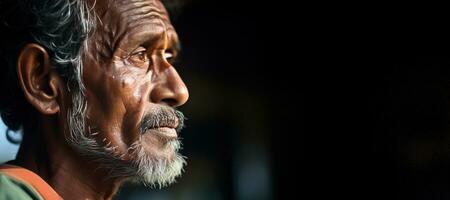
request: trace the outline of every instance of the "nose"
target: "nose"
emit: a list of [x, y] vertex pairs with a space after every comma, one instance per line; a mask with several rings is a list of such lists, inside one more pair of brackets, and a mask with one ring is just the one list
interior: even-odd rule
[[150, 94], [151, 101], [155, 103], [161, 104], [165, 104], [172, 107], [177, 107], [182, 105], [186, 103], [189, 97], [188, 89], [174, 67], [168, 67], [163, 70], [159, 72], [157, 76], [157, 80]]

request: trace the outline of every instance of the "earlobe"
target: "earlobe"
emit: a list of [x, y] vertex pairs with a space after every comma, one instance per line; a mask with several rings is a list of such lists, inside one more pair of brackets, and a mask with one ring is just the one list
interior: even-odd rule
[[18, 57], [17, 64], [17, 73], [20, 84], [26, 98], [38, 111], [44, 114], [56, 114], [59, 110], [58, 96], [59, 92], [59, 88], [61, 81], [57, 73], [52, 68], [49, 56], [46, 50], [41, 46], [37, 44], [27, 44], [21, 51]]

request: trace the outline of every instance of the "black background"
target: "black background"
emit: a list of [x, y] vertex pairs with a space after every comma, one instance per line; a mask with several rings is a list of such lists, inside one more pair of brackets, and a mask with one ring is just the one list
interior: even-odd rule
[[[228, 88], [220, 95], [226, 105], [228, 100], [237, 106], [221, 106], [225, 110], [231, 109], [236, 111], [245, 110], [245, 106], [255, 100], [264, 104], [263, 109], [254, 114], [267, 116], [267, 122], [264, 126], [268, 129], [262, 136], [257, 134], [250, 137], [262, 137], [266, 138], [270, 161], [272, 182], [272, 199], [286, 198], [299, 191], [298, 187], [304, 183], [299, 178], [304, 172], [304, 163], [300, 162], [302, 155], [303, 113], [302, 113], [304, 93], [300, 83], [302, 74], [296, 59], [302, 59], [302, 55], [295, 55], [301, 49], [294, 41], [298, 39], [294, 31], [298, 25], [287, 23], [294, 19], [286, 17], [289, 13], [283, 5], [258, 1], [233, 2], [219, 1], [205, 1], [197, 0], [189, 3], [178, 16], [174, 16], [174, 24], [183, 42], [184, 51], [181, 63], [194, 68], [196, 72], [206, 76], [213, 82], [218, 82]], [[227, 136], [230, 142], [219, 147], [228, 154], [232, 154], [235, 144], [233, 136]], [[225, 185], [225, 199], [233, 199], [232, 185]], [[243, 99], [238, 94], [243, 91], [254, 95], [253, 99]], [[193, 68], [185, 68], [181, 67], [179, 72], [187, 74]], [[224, 164], [231, 162], [232, 157], [217, 161]], [[198, 98], [211, 98], [206, 94], [198, 94]], [[231, 184], [232, 180], [224, 180]], [[233, 90], [237, 90], [235, 96]]]

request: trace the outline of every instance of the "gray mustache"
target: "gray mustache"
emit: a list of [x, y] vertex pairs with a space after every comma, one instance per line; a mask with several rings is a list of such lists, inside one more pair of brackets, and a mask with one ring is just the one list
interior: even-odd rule
[[168, 127], [175, 128], [178, 133], [183, 129], [184, 125], [185, 117], [183, 113], [170, 107], [164, 106], [159, 107], [161, 108], [156, 109], [156, 111], [143, 117], [143, 119], [140, 124], [140, 129], [139, 127], [140, 134], [144, 134], [146, 132], [150, 129], [161, 127]]

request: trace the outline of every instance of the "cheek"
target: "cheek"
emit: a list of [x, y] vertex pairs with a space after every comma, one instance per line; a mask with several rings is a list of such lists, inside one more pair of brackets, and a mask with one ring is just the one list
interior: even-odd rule
[[[151, 72], [146, 75], [144, 70], [122, 65], [121, 62], [114, 62], [112, 67], [104, 68], [97, 68], [89, 70], [86, 82], [87, 89], [88, 105], [90, 116], [89, 123], [94, 130], [101, 132], [96, 139], [101, 143], [108, 143], [109, 140], [115, 146], [119, 147], [117, 150], [124, 153], [129, 146], [139, 137], [139, 125], [145, 110], [146, 100], [150, 92]], [[108, 140], [103, 141], [104, 137]]]
[[151, 88], [150, 80], [148, 78], [140, 76], [122, 76], [121, 81], [120, 79], [121, 85], [120, 83], [123, 96], [123, 101], [126, 109], [134, 109], [137, 107], [141, 107], [145, 103], [145, 99], [149, 98], [149, 92]]
[[135, 104], [140, 103], [141, 99], [142, 99], [143, 95], [142, 91], [139, 89], [141, 84], [135, 77], [125, 77], [121, 79], [121, 89], [123, 90], [126, 95], [127, 101], [124, 103], [131, 103]]
[[113, 143], [119, 144], [114, 136], [119, 134], [121, 130], [121, 125], [123, 113], [125, 113], [125, 107], [123, 101], [123, 93], [117, 82], [116, 76], [104, 73], [99, 75], [97, 79], [93, 80], [87, 87], [87, 92], [89, 124], [87, 128], [91, 129], [95, 132], [100, 132], [99, 140], [106, 138]]
[[127, 76], [123, 76], [120, 80], [121, 89], [123, 94], [122, 98], [125, 110], [123, 117], [122, 124], [122, 138], [126, 144], [130, 145], [139, 138], [139, 126], [142, 118], [145, 112], [145, 107], [149, 93], [151, 84], [148, 79], [142, 76], [130, 76], [128, 73]]

